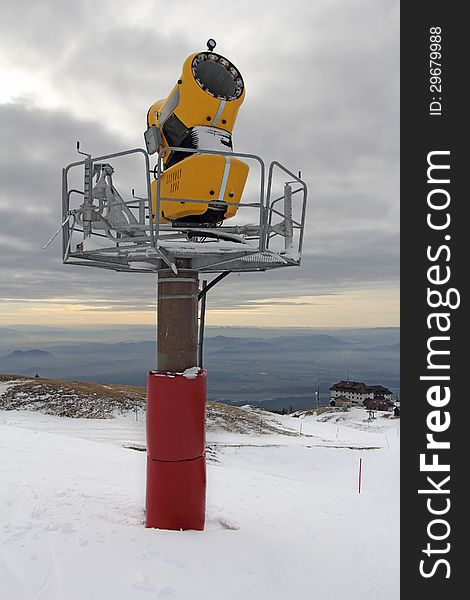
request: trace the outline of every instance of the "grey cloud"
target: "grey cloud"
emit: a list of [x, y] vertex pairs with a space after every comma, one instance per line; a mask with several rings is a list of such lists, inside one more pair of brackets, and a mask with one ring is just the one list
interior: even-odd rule
[[[244, 75], [248, 93], [234, 132], [235, 149], [260, 154], [267, 160], [278, 159], [293, 170], [301, 169], [309, 185], [308, 221], [302, 267], [252, 275], [234, 275], [211, 292], [210, 306], [247, 306], [251, 299], [337, 293], [363, 286], [396, 285], [398, 276], [398, 3], [391, 1], [349, 3], [337, 0], [327, 3], [298, 2], [269, 5], [249, 2], [252, 18], [240, 21], [233, 9], [225, 9], [232, 25], [222, 36], [221, 21], [213, 21], [214, 35], [219, 37], [218, 50], [233, 59]], [[46, 252], [40, 249], [60, 223], [60, 169], [77, 158], [74, 148], [77, 139], [94, 155], [141, 145], [147, 109], [154, 100], [168, 94], [180, 71], [183, 60], [191, 51], [204, 46], [201, 34], [182, 28], [179, 16], [184, 9], [187, 19], [211, 9], [210, 1], [203, 9], [190, 2], [166, 7], [166, 29], [156, 27], [150, 11], [148, 22], [127, 22], [119, 15], [126, 3], [48, 2], [24, 4], [21, 36], [16, 35], [12, 26], [23, 2], [7, 3], [0, 29], [0, 46], [9, 63], [39, 72], [69, 101], [58, 110], [38, 108], [36, 97], [0, 107], [0, 237], [2, 293], [5, 297], [78, 297], [91, 307], [98, 296], [117, 309], [120, 301], [147, 311], [155, 298], [155, 277], [61, 266], [57, 239]], [[295, 26], [289, 34], [284, 24], [295, 16]], [[158, 12], [154, 3], [147, 3], [149, 9]]]
[[303, 306], [313, 306], [316, 304], [313, 302], [287, 301], [269, 300], [247, 300], [240, 303], [239, 306], [246, 308], [254, 308], [266, 306], [296, 306], [294, 307]]
[[106, 306], [95, 306], [90, 308], [86, 308], [80, 309], [80, 312], [113, 312], [148, 312], [155, 313], [156, 307], [155, 305], [144, 305], [130, 304], [127, 306], [116, 305]]

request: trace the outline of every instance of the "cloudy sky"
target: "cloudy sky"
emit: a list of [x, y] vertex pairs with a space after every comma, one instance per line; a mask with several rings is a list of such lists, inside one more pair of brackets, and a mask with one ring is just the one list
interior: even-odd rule
[[41, 248], [60, 224], [61, 168], [76, 159], [75, 142], [80, 139], [83, 148], [95, 155], [142, 146], [148, 106], [170, 92], [189, 53], [204, 49], [208, 37], [217, 39], [217, 51], [231, 60], [242, 72], [247, 93], [233, 134], [236, 151], [260, 154], [267, 162], [276, 159], [294, 171], [301, 170], [310, 192], [302, 267], [257, 274], [232, 275], [210, 293], [208, 324], [233, 325], [330, 327], [398, 325], [399, 222], [399, 0], [338, 0], [206, 2], [145, 0], [122, 1], [1, 0], [0, 27], [0, 325], [24, 323], [65, 325], [155, 322], [155, 277], [62, 265], [58, 238], [45, 251]]

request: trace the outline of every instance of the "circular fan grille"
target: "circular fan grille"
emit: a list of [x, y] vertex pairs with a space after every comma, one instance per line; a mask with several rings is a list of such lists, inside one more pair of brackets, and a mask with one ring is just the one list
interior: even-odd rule
[[215, 53], [209, 52], [202, 52], [195, 56], [192, 62], [192, 71], [194, 78], [198, 84], [205, 92], [214, 97], [223, 100], [235, 100], [242, 95], [244, 88], [243, 80], [239, 72], [233, 64], [223, 57]]

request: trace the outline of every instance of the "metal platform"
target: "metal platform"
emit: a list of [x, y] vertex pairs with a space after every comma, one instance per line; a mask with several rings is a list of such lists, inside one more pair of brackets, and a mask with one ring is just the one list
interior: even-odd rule
[[[267, 169], [259, 155], [169, 147], [159, 152], [155, 168], [151, 168], [147, 151], [141, 148], [95, 157], [87, 154], [85, 159], [68, 165], [63, 171], [62, 190], [62, 254], [64, 264], [87, 266], [130, 272], [153, 272], [169, 267], [176, 273], [179, 259], [185, 259], [186, 268], [208, 273], [216, 273], [225, 271], [244, 272], [261, 271], [300, 264], [306, 211], [307, 189], [305, 182], [275, 160]], [[238, 211], [236, 216], [219, 226], [185, 223], [160, 224], [152, 216], [151, 176], [157, 180], [156, 215], [160, 214], [159, 207], [162, 200], [172, 201], [160, 195], [160, 179], [163, 153], [172, 151], [234, 156], [256, 164], [258, 169], [251, 169], [252, 175], [258, 173], [258, 183], [249, 182], [244, 197], [255, 196], [254, 201], [237, 203]], [[131, 157], [143, 159], [139, 185], [145, 188], [145, 196], [135, 196], [134, 190], [127, 201], [117, 191], [114, 179], [116, 173], [115, 164]], [[273, 198], [276, 186], [281, 188], [279, 194]], [[131, 178], [136, 176], [135, 166], [131, 170]], [[201, 202], [214, 204], [212, 198]]]

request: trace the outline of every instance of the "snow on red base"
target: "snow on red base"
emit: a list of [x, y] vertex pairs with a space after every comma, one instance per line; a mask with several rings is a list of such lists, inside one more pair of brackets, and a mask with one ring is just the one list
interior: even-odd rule
[[[92, 599], [129, 600], [141, 598], [175, 598], [191, 600], [267, 600], [303, 599], [394, 600], [398, 599], [399, 515], [398, 485], [399, 447], [399, 420], [378, 419], [371, 430], [364, 421], [365, 410], [353, 410], [338, 430], [338, 424], [319, 422], [315, 416], [304, 419], [303, 430], [307, 434], [299, 437], [216, 434], [213, 440], [218, 462], [208, 463], [207, 531], [203, 532], [176, 532], [144, 529], [145, 453], [116, 446], [120, 425], [125, 439], [129, 434], [130, 419], [113, 419], [111, 439], [97, 442], [78, 438], [95, 435], [92, 425], [86, 434], [84, 420], [62, 419], [26, 412], [0, 412], [0, 597], [4, 600]], [[366, 446], [380, 446], [380, 450], [355, 450], [331, 447], [342, 442]], [[360, 496], [357, 489], [358, 458], [363, 457], [363, 483]], [[283, 424], [297, 429], [300, 420], [279, 416]], [[134, 426], [142, 429], [143, 421]]]

